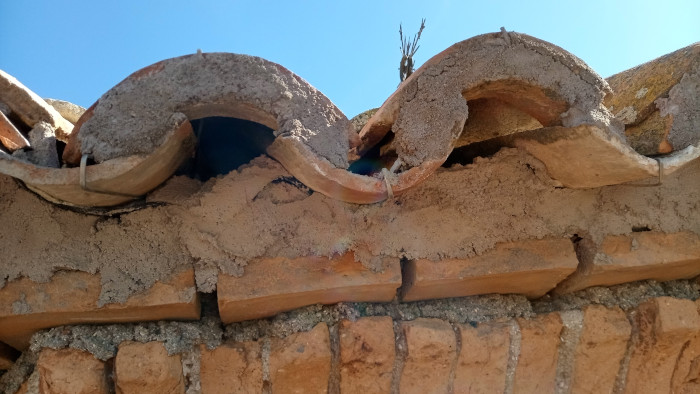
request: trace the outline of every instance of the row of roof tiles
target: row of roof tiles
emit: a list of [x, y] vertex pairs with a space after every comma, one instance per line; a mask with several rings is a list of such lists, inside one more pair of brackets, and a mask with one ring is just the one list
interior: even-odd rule
[[[545, 163], [550, 175], [566, 187], [587, 188], [637, 181], [667, 175], [700, 156], [700, 44], [696, 44], [604, 80], [579, 59], [559, 47], [526, 35], [504, 31], [478, 36], [456, 44], [430, 59], [397, 89], [359, 131], [330, 100], [298, 76], [279, 65], [260, 58], [226, 53], [201, 53], [165, 60], [137, 71], [104, 94], [86, 113], [66, 102], [47, 103], [8, 74], [0, 71], [0, 101], [5, 107], [0, 122], [0, 172], [21, 179], [29, 187], [51, 201], [75, 206], [113, 206], [148, 192], [167, 179], [192, 152], [195, 140], [189, 120], [212, 116], [228, 116], [254, 121], [272, 128], [276, 138], [266, 151], [307, 186], [333, 198], [356, 203], [373, 203], [402, 192], [421, 182], [443, 164], [455, 147], [486, 141], [522, 148]], [[347, 167], [380, 143], [385, 168], [369, 176], [352, 173]], [[67, 144], [59, 161], [53, 137]], [[86, 158], [96, 161], [88, 166]]]

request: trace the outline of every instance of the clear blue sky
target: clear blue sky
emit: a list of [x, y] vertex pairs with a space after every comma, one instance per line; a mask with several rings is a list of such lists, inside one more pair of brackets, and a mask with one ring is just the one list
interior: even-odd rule
[[304, 78], [330, 98], [348, 117], [381, 104], [393, 91], [399, 82], [397, 69], [400, 58], [398, 31], [399, 23], [403, 22], [404, 32], [413, 36], [423, 17], [427, 20], [416, 59], [417, 66], [454, 43], [479, 34], [496, 31], [503, 25], [509, 30], [526, 33], [560, 46], [581, 58], [604, 77], [629, 68], [700, 40], [700, 0], [675, 1], [459, 1], [453, 0], [413, 1], [268, 1], [92, 0], [85, 1], [33, 0], [0, 0], [0, 68], [13, 75], [41, 96], [67, 100], [86, 107], [130, 73], [160, 60], [195, 52], [199, 48], [206, 52], [221, 51], [256, 55], [281, 64]]

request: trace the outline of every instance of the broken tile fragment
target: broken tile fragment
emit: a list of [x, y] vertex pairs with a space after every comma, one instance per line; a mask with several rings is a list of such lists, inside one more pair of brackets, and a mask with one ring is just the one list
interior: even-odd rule
[[56, 131], [56, 135], [59, 140], [67, 141], [73, 129], [73, 125], [61, 116], [58, 112], [35, 93], [27, 88], [15, 78], [4, 71], [0, 70], [0, 100], [8, 106], [27, 126], [34, 127], [37, 122], [45, 122], [52, 126]]
[[27, 148], [31, 145], [29, 142], [10, 121], [4, 113], [0, 112], [0, 143], [11, 152], [13, 152], [19, 149]]

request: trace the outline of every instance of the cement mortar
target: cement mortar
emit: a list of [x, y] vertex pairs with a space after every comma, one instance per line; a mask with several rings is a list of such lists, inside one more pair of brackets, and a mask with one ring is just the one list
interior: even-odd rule
[[293, 178], [274, 160], [262, 156], [228, 175], [212, 179], [195, 190], [197, 183], [186, 178], [174, 177], [148, 199], [155, 203], [163, 196], [164, 205], [108, 217], [89, 216], [61, 208], [46, 202], [21, 187], [11, 178], [0, 176], [0, 233], [5, 258], [0, 263], [0, 283], [24, 276], [38, 282], [48, 281], [55, 270], [64, 269], [100, 273], [103, 286], [100, 303], [123, 302], [129, 295], [150, 288], [156, 280], [168, 278], [171, 273], [194, 266], [200, 291], [213, 291], [217, 269], [233, 275], [243, 275], [247, 262], [259, 257], [295, 257], [311, 255], [328, 256], [354, 250], [358, 259], [369, 268], [381, 269], [377, 256], [413, 259], [464, 258], [483, 254], [499, 242], [579, 235], [600, 242], [606, 235], [629, 234], [637, 227], [666, 232], [690, 231], [700, 235], [700, 159], [664, 179], [664, 184], [657, 187], [614, 186], [581, 190], [562, 188], [550, 179], [542, 163], [517, 149], [503, 149], [492, 157], [476, 159], [473, 164], [440, 169], [423, 183], [392, 201], [370, 205], [349, 204], [312, 192]]
[[[166, 60], [132, 75], [105, 93], [96, 104], [92, 117], [83, 124], [78, 135], [82, 152], [93, 156], [97, 162], [135, 154], [149, 154], [162, 143], [167, 130], [167, 120], [175, 112], [183, 112], [191, 119], [207, 116], [237, 116], [229, 110], [235, 107], [254, 108], [278, 124], [274, 134], [300, 140], [321, 157], [325, 158], [338, 168], [347, 168], [348, 160], [350, 123], [340, 110], [325, 96], [302, 79], [276, 64], [257, 57], [224, 53], [202, 53]], [[247, 119], [263, 123], [259, 119]], [[266, 124], [274, 129], [276, 125]]]
[[[148, 342], [153, 341], [162, 341], [169, 354], [182, 354], [193, 356], [197, 344], [203, 344], [212, 349], [227, 341], [267, 340], [272, 337], [284, 337], [299, 332], [308, 331], [322, 321], [331, 327], [344, 319], [354, 320], [369, 316], [390, 316], [395, 322], [414, 320], [418, 318], [438, 318], [452, 323], [469, 324], [475, 327], [482, 322], [520, 317], [529, 318], [542, 313], [574, 311], [570, 316], [578, 316], [576, 325], [580, 323], [580, 312], [585, 305], [600, 304], [609, 307], [619, 306], [628, 312], [649, 298], [665, 296], [695, 300], [700, 298], [700, 283], [694, 280], [678, 280], [663, 283], [644, 281], [608, 287], [597, 287], [562, 296], [548, 296], [532, 301], [517, 295], [488, 295], [404, 303], [341, 303], [334, 305], [315, 305], [280, 314], [272, 318], [236, 323], [224, 326], [209, 305], [203, 309], [203, 319], [193, 322], [168, 322], [164, 321], [127, 324], [62, 326], [42, 331], [33, 336], [29, 350], [25, 351], [10, 370], [0, 377], [0, 391], [12, 393], [32, 373], [39, 351], [43, 348], [74, 348], [89, 352], [102, 361], [115, 357], [119, 344], [124, 341]], [[195, 369], [197, 362], [190, 362]]]

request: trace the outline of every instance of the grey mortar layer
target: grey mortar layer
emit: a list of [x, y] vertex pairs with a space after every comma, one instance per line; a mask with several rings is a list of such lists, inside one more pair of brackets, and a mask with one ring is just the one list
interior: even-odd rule
[[0, 378], [0, 390], [11, 393], [31, 374], [38, 352], [43, 348], [73, 348], [89, 352], [102, 361], [115, 357], [119, 344], [124, 341], [136, 341], [141, 342], [162, 341], [169, 354], [189, 353], [195, 345], [204, 344], [210, 349], [219, 346], [222, 342], [259, 340], [272, 337], [285, 337], [297, 332], [308, 331], [322, 321], [330, 326], [344, 319], [353, 321], [367, 316], [390, 316], [395, 321], [406, 321], [424, 317], [441, 319], [453, 323], [477, 325], [483, 322], [518, 317], [531, 318], [538, 314], [559, 311], [579, 311], [588, 304], [599, 304], [609, 307], [618, 306], [625, 310], [630, 310], [649, 298], [665, 296], [695, 300], [700, 297], [700, 283], [692, 280], [677, 280], [663, 283], [644, 281], [608, 287], [597, 287], [562, 296], [548, 296], [532, 301], [517, 295], [487, 295], [403, 303], [342, 303], [327, 306], [315, 305], [280, 314], [272, 318], [236, 323], [224, 326], [211, 310], [205, 309], [205, 316], [198, 322], [151, 322], [127, 324], [63, 326], [41, 331], [33, 336], [30, 347], [7, 373]]
[[419, 69], [384, 105], [390, 107], [401, 106], [391, 130], [396, 134], [397, 150], [402, 161], [411, 166], [417, 166], [426, 160], [441, 158], [450, 151], [453, 140], [458, 137], [468, 116], [467, 104], [462, 93], [485, 82], [513, 79], [544, 89], [569, 103], [569, 110], [561, 115], [561, 126], [570, 127], [582, 124], [592, 124], [600, 126], [624, 138], [622, 127], [602, 104], [603, 97], [610, 89], [606, 82], [580, 59], [560, 48], [551, 44], [526, 35], [515, 33], [494, 33], [475, 37], [456, 44]]
[[198, 116], [210, 106], [212, 115], [225, 116], [226, 108], [237, 106], [260, 111], [276, 121], [275, 135], [298, 139], [320, 156], [328, 160], [336, 167], [348, 168], [347, 156], [351, 126], [344, 114], [325, 96], [302, 79], [279, 65], [257, 57], [226, 53], [202, 53], [165, 60], [134, 73], [104, 94], [95, 105], [92, 116], [81, 127], [78, 136], [82, 153], [89, 154], [98, 162], [135, 154], [148, 154], [161, 145], [168, 128], [167, 120], [174, 112], [181, 112], [191, 118]]

